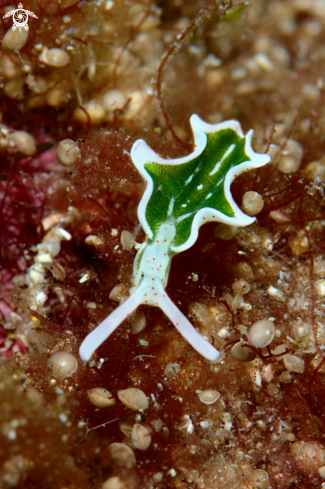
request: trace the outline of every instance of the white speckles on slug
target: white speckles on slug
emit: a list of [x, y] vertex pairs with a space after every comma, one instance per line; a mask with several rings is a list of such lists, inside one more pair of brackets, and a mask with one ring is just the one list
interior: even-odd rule
[[203, 184], [201, 184], [197, 186], [198, 191], [199, 190], [203, 189]]
[[[173, 221], [166, 221], [155, 237], [151, 242], [145, 242], [139, 252], [141, 261], [139, 264], [136, 256], [133, 273], [132, 284], [137, 286], [142, 285], [146, 295], [144, 300], [147, 304], [156, 305], [158, 292], [161, 292], [161, 285], [167, 283], [167, 277], [166, 275], [169, 271], [171, 261], [171, 257], [169, 253], [170, 246], [176, 231]], [[148, 263], [152, 263], [156, 261], [157, 257], [159, 257], [159, 267], [152, 267], [148, 269]]]
[[172, 216], [175, 200], [175, 197], [173, 197], [175, 196], [171, 197], [170, 202], [168, 208], [167, 215], [168, 217]]
[[191, 175], [190, 176], [185, 182], [185, 185], [188, 185], [192, 180], [194, 176], [194, 173]]
[[235, 144], [231, 144], [224, 154], [220, 161], [216, 164], [214, 168], [209, 174], [211, 176], [218, 172], [223, 162], [231, 153], [234, 149], [235, 148]]

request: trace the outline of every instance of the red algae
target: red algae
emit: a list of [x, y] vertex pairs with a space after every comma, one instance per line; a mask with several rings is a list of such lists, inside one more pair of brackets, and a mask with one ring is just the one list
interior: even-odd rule
[[[0, 331], [1, 366], [0, 371], [0, 486], [6, 488], [150, 489], [269, 488], [318, 488], [322, 483], [324, 461], [324, 299], [325, 295], [324, 226], [324, 80], [324, 13], [321, 2], [243, 2], [216, 4], [200, 1], [168, 1], [161, 4], [117, 1], [79, 2], [54, 0], [44, 5], [36, 1], [29, 7], [39, 18], [30, 18], [27, 42], [17, 51], [1, 50], [0, 217], [1, 268]], [[195, 246], [173, 259], [167, 291], [173, 301], [203, 335], [209, 338], [222, 353], [219, 362], [209, 363], [194, 352], [158, 308], [142, 306], [100, 347], [90, 362], [83, 365], [77, 353], [83, 338], [127, 297], [137, 244], [145, 239], [136, 213], [145, 186], [129, 155], [133, 142], [141, 137], [163, 157], [177, 158], [193, 150], [188, 121], [193, 112], [211, 124], [237, 118], [245, 131], [254, 128], [253, 150], [273, 156], [271, 164], [237, 178], [231, 189], [238, 206], [246, 192], [255, 191], [265, 203], [254, 224], [242, 229], [225, 229], [210, 222], [201, 228]], [[249, 330], [255, 322], [266, 319], [274, 323], [274, 340], [263, 349], [249, 343]], [[65, 352], [76, 358], [77, 368], [63, 379], [56, 378], [48, 367], [48, 359], [57, 352]], [[119, 400], [118, 391], [139, 388], [149, 401], [148, 409], [133, 411]], [[56, 146], [66, 138], [79, 148], [72, 163], [63, 167], [56, 156]], [[93, 404], [86, 392], [96, 388], [107, 389], [116, 402], [105, 408]], [[58, 48], [70, 59], [65, 67], [47, 63], [46, 50]], [[27, 154], [12, 135], [25, 130], [36, 144]], [[205, 404], [199, 396], [209, 388], [221, 394], [213, 404]], [[247, 362], [231, 353], [235, 344], [251, 350]], [[284, 359], [289, 352], [303, 368], [295, 372]], [[2, 23], [2, 39], [13, 23], [11, 17]], [[1, 3], [1, 15], [16, 7]], [[137, 334], [131, 332], [135, 324], [141, 325]]]

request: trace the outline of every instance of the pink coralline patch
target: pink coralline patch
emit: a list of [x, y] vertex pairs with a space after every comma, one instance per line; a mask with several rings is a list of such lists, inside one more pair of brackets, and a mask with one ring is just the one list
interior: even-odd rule
[[0, 182], [0, 224], [1, 232], [0, 236], [1, 258], [2, 266], [12, 270], [16, 270], [16, 273], [22, 272], [27, 267], [27, 263], [23, 253], [27, 249], [33, 244], [38, 242], [41, 231], [39, 224], [43, 216], [45, 201], [45, 195], [42, 190], [35, 189], [35, 182], [33, 176], [21, 173], [18, 167], [16, 172], [9, 172], [4, 176], [5, 180]]
[[[58, 162], [56, 154], [56, 148], [54, 145], [53, 147], [32, 158], [30, 157], [22, 159], [22, 164], [27, 163], [29, 168], [34, 171], [65, 173], [64, 167]], [[45, 143], [49, 143], [47, 140]]]
[[7, 356], [13, 356], [16, 351], [23, 353], [28, 352], [28, 347], [19, 339], [15, 337], [14, 330], [1, 326], [11, 321], [11, 315], [16, 309], [16, 305], [13, 300], [13, 294], [18, 284], [13, 280], [21, 275], [22, 287], [24, 282], [23, 275], [31, 264], [33, 260], [34, 253], [31, 248], [42, 241], [44, 233], [42, 222], [45, 207], [48, 202], [48, 190], [58, 172], [62, 170], [57, 161], [54, 147], [36, 156], [23, 157], [19, 161], [19, 154], [15, 151], [9, 151], [4, 155], [2, 168], [0, 174], [0, 314], [0, 354]]
[[12, 357], [18, 351], [21, 353], [26, 353], [28, 352], [28, 348], [21, 340], [15, 339], [11, 339], [9, 336], [8, 332], [0, 326], [0, 355], [4, 355], [8, 357]]

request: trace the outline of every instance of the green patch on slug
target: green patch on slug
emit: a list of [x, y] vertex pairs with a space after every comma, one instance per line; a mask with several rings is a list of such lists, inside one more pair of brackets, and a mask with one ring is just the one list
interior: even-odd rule
[[229, 128], [207, 135], [207, 145], [200, 155], [185, 163], [176, 165], [151, 162], [143, 166], [153, 180], [153, 192], [146, 209], [146, 219], [154, 235], [166, 219], [173, 214], [176, 220], [176, 233], [173, 243], [174, 247], [184, 245], [189, 238], [194, 219], [198, 211], [207, 207], [217, 210], [230, 218], [235, 216], [235, 212], [225, 193], [225, 179], [230, 169], [252, 159], [245, 152], [245, 139], [240, 137], [233, 129]]

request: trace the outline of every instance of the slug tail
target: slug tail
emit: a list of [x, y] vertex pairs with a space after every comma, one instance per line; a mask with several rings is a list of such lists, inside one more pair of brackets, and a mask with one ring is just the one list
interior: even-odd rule
[[83, 361], [89, 361], [92, 355], [95, 351], [114, 331], [138, 306], [141, 302], [142, 294], [140, 290], [136, 290], [127, 300], [116, 309], [98, 326], [85, 338], [80, 347], [79, 354]]
[[190, 322], [171, 300], [165, 292], [165, 297], [160, 297], [159, 306], [185, 339], [196, 351], [210, 361], [215, 361], [220, 357], [220, 352], [213, 347], [194, 327]]

